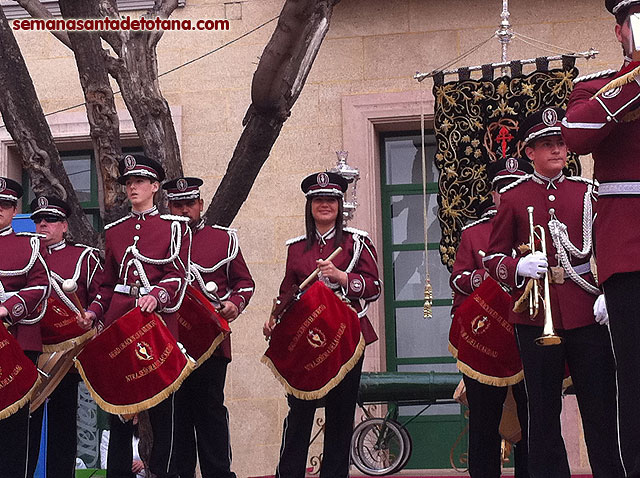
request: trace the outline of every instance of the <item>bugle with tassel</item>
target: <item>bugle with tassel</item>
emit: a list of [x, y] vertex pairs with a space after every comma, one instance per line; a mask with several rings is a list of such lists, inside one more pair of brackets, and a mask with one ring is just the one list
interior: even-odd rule
[[[549, 276], [546, 272], [543, 281], [543, 298], [540, 297], [540, 287], [539, 280], [532, 278], [533, 286], [529, 295], [529, 313], [532, 318], [538, 315], [541, 300], [544, 310], [543, 334], [535, 340], [536, 344], [541, 346], [556, 345], [562, 343], [562, 337], [556, 334], [553, 323], [551, 307]], [[527, 207], [529, 223], [529, 231], [530, 247], [531, 253], [536, 252], [535, 239], [540, 240], [540, 251], [547, 257], [546, 237], [544, 229], [541, 225], [534, 225], [533, 218], [533, 206]]]

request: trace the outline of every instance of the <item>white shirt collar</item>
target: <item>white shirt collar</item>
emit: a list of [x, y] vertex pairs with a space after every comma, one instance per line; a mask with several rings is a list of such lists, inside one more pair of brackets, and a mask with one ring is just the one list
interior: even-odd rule
[[157, 206], [154, 205], [153, 207], [147, 210], [140, 212], [133, 210], [131, 211], [131, 215], [136, 218], [142, 220], [146, 220], [146, 216], [158, 214]]
[[563, 181], [565, 177], [561, 170], [557, 175], [552, 178], [549, 178], [537, 172], [534, 172], [532, 179], [539, 184], [547, 185], [546, 186], [547, 189], [557, 189], [557, 184]]
[[332, 239], [335, 235], [335, 227], [332, 227], [331, 229], [324, 234], [321, 234], [316, 228], [316, 236], [318, 240], [321, 245], [325, 245], [327, 240]]
[[0, 230], [0, 236], [5, 236], [10, 234], [13, 233], [13, 230], [11, 225], [9, 225], [4, 228], [5, 229]]

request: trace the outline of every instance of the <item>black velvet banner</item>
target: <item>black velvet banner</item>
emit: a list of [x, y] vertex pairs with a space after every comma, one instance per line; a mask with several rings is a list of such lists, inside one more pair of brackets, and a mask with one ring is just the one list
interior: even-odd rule
[[[454, 263], [462, 228], [469, 221], [475, 219], [477, 206], [488, 196], [490, 188], [486, 172], [487, 165], [504, 157], [525, 157], [524, 148], [517, 136], [518, 125], [528, 114], [550, 106], [565, 108], [578, 71], [574, 66], [571, 58], [563, 62], [563, 68], [547, 71], [539, 69], [527, 75], [507, 76], [483, 80], [465, 79], [444, 83], [442, 76], [434, 78], [435, 115], [434, 124], [437, 146], [435, 164], [439, 170], [438, 217], [442, 231], [440, 253], [442, 262], [451, 270]], [[581, 170], [578, 156], [570, 152], [565, 174], [570, 175], [579, 175]], [[512, 74], [523, 69], [520, 64], [511, 67]], [[544, 69], [546, 65], [541, 62], [537, 66]]]

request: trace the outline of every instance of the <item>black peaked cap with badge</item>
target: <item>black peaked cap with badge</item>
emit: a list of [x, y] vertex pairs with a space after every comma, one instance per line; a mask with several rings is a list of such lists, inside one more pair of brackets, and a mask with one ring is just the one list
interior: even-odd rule
[[504, 158], [489, 164], [487, 168], [487, 174], [491, 186], [491, 190], [497, 191], [515, 180], [527, 174], [532, 174], [534, 171], [533, 167], [530, 162], [524, 159], [508, 158]]
[[30, 204], [31, 212], [32, 210], [31, 217], [32, 219], [38, 216], [49, 215], [61, 217], [65, 219], [69, 217], [71, 213], [71, 207], [64, 201], [54, 196], [37, 196]]
[[17, 182], [11, 179], [4, 177], [0, 177], [0, 200], [12, 202], [18, 203], [16, 202], [22, 197], [23, 193], [23, 189], [21, 185]]
[[564, 109], [555, 107], [547, 107], [529, 115], [520, 123], [518, 133], [520, 139], [527, 147], [534, 140], [544, 137], [561, 135], [561, 122], [565, 115]]
[[165, 178], [165, 171], [160, 163], [152, 159], [140, 154], [125, 154], [119, 162], [118, 167], [120, 175], [117, 181], [121, 184], [125, 185], [128, 177], [144, 177], [155, 181], [162, 182]]
[[640, 0], [605, 0], [605, 6], [609, 12], [615, 15], [627, 8], [629, 8], [634, 5], [640, 5]]
[[203, 183], [202, 179], [194, 177], [179, 177], [181, 178], [174, 179], [163, 184], [162, 188], [167, 191], [167, 197], [169, 201], [185, 200], [196, 199], [200, 199], [200, 192], [199, 188]]
[[321, 172], [317, 173], [314, 173], [306, 177], [301, 184], [301, 188], [307, 198], [311, 198], [319, 196], [331, 196], [343, 198], [349, 184], [347, 180], [339, 174], [331, 172]]

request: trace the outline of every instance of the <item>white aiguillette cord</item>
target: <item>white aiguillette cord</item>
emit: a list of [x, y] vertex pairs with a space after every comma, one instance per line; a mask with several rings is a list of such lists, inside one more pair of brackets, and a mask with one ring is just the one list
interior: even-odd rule
[[428, 213], [427, 190], [427, 171], [425, 143], [425, 131], [424, 98], [425, 88], [422, 83], [421, 90], [421, 143], [422, 167], [423, 208], [424, 248], [425, 246], [425, 281], [424, 304], [423, 312], [425, 320], [433, 317], [432, 305], [433, 307], [433, 291], [430, 279], [428, 259]]

